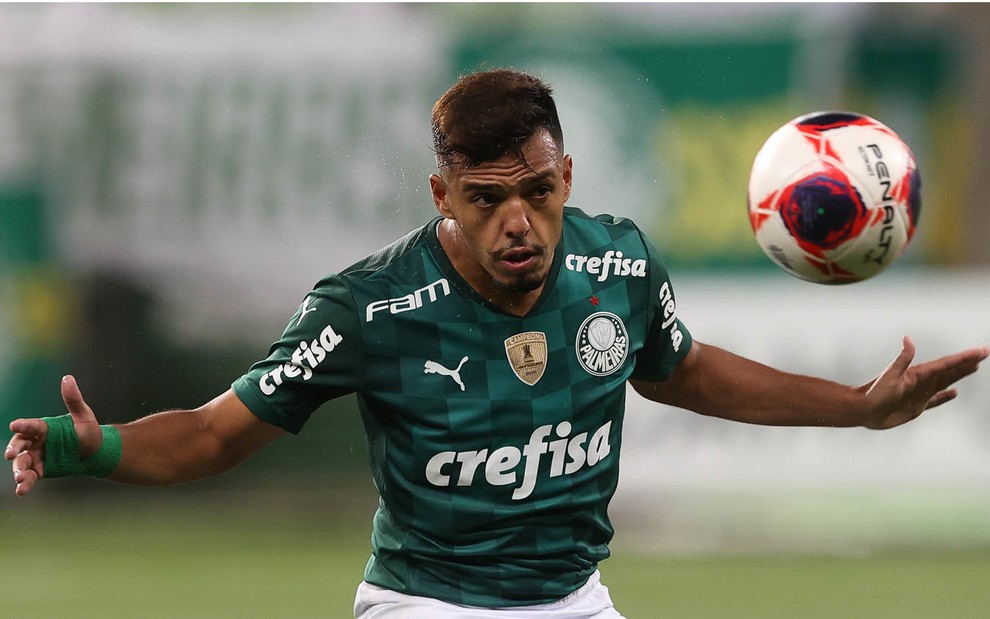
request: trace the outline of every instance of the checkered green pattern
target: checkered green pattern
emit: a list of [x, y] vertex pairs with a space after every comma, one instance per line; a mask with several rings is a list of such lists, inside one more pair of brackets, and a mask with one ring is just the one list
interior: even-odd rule
[[[556, 601], [581, 586], [607, 554], [613, 531], [606, 509], [617, 483], [626, 380], [631, 376], [660, 380], [668, 375], [690, 347], [690, 335], [677, 323], [686, 338], [675, 352], [664, 323], [659, 290], [668, 277], [658, 257], [631, 221], [589, 216], [568, 207], [548, 286], [534, 309], [524, 318], [507, 315], [484, 301], [457, 275], [436, 240], [436, 220], [338, 275], [322, 280], [294, 316], [269, 356], [233, 385], [235, 391], [259, 417], [295, 432], [324, 400], [357, 391], [368, 439], [372, 472], [382, 499], [374, 521], [373, 554], [365, 573], [367, 581], [396, 590], [476, 606], [514, 606]], [[619, 317], [629, 351], [622, 365], [604, 376], [591, 375], [581, 364], [575, 348], [582, 322], [600, 311]], [[544, 334], [547, 352], [543, 376], [529, 386], [515, 374], [506, 354], [505, 339], [527, 331]], [[609, 252], [641, 267], [624, 272], [613, 260], [605, 276], [586, 260]], [[322, 341], [333, 346], [316, 365], [312, 347]], [[326, 334], [328, 324], [340, 341]]]

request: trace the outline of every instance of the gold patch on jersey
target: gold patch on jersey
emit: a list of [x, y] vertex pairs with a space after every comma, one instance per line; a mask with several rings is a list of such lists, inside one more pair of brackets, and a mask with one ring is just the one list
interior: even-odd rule
[[536, 384], [542, 377], [546, 368], [547, 360], [547, 350], [546, 335], [541, 332], [526, 332], [509, 337], [504, 341], [505, 349], [510, 366], [521, 381], [531, 386]]

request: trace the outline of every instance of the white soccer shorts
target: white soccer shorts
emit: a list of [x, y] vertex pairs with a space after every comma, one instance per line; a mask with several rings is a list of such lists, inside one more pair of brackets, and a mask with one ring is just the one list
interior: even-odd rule
[[458, 605], [429, 598], [404, 594], [363, 582], [358, 586], [354, 607], [355, 619], [625, 619], [614, 607], [607, 587], [600, 582], [600, 575], [597, 570], [589, 579], [587, 583], [569, 595], [554, 603], [498, 609], [486, 609]]

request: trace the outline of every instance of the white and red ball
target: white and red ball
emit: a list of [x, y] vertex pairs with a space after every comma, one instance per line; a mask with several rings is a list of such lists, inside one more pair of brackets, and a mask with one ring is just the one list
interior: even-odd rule
[[870, 278], [887, 268], [906, 248], [914, 234], [921, 207], [920, 176], [911, 150], [893, 130], [876, 120], [861, 114], [835, 111], [810, 113], [788, 122], [771, 135], [755, 157], [748, 185], [749, 218], [758, 243], [772, 260], [791, 275], [816, 283], [829, 284], [851, 283]]

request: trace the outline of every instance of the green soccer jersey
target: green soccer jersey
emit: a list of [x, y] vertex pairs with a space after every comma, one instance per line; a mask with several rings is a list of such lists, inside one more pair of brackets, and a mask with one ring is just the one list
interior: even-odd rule
[[668, 377], [692, 345], [689, 333], [675, 315], [676, 306], [667, 274], [656, 252], [631, 221], [608, 216], [590, 217], [568, 206], [548, 280], [536, 305], [524, 318], [507, 314], [480, 297], [457, 273], [439, 244], [436, 220], [338, 274], [325, 278], [309, 293], [266, 358], [233, 384], [234, 392], [258, 417], [294, 433], [300, 431], [310, 414], [328, 399], [356, 391], [366, 432], [372, 472], [381, 500], [374, 520], [371, 557], [364, 576], [368, 582], [397, 591], [474, 606], [499, 607], [554, 602], [580, 587], [606, 556], [613, 531], [606, 509], [617, 486], [626, 379], [661, 380]]

